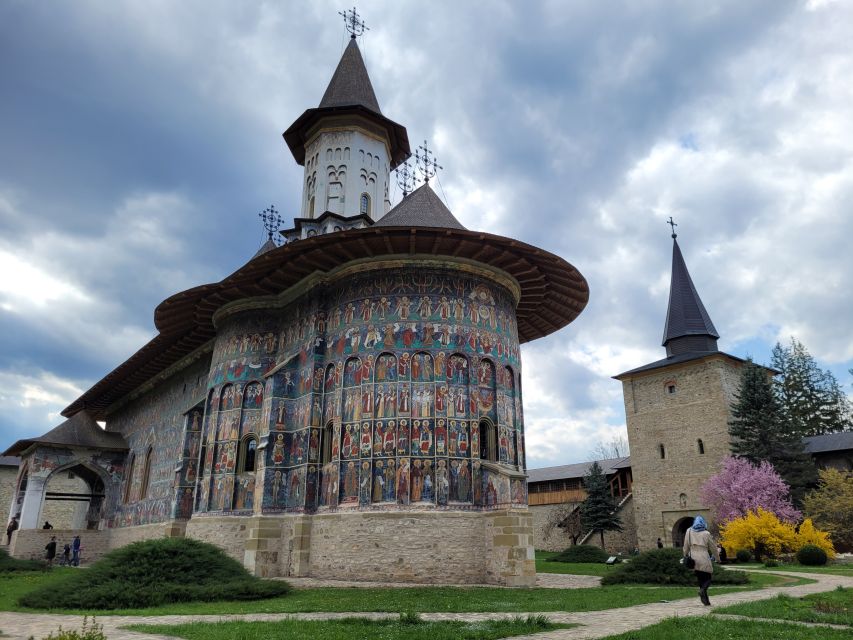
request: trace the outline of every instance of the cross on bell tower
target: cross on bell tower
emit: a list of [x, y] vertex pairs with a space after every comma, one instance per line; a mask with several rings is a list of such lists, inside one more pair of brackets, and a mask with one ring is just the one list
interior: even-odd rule
[[283, 220], [273, 205], [272, 205], [257, 215], [261, 218], [264, 229], [268, 232], [268, 240], [275, 242], [273, 238], [275, 232], [279, 230], [283, 221]]
[[675, 227], [678, 226], [676, 222], [675, 224], [671, 215], [668, 221], [665, 222], [670, 225], [672, 230], [672, 235], [670, 236], [674, 239], [678, 236], [675, 232]]
[[416, 177], [413, 167], [408, 159], [405, 162], [398, 166], [396, 170], [396, 177], [398, 186], [401, 188], [404, 198], [415, 189]]

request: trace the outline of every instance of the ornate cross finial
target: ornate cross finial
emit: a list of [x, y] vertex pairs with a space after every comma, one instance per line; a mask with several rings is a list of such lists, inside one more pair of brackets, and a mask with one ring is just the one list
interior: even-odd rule
[[338, 12], [339, 15], [343, 16], [347, 30], [350, 34], [352, 39], [362, 35], [365, 30], [369, 30], [364, 21], [357, 12], [355, 7], [351, 10], [346, 10], [342, 12]]
[[415, 162], [426, 183], [428, 183], [430, 178], [436, 175], [438, 169], [444, 168], [438, 164], [432, 151], [428, 149], [427, 141], [425, 140], [423, 145], [418, 147], [415, 153]]
[[665, 222], [670, 225], [672, 229], [672, 233], [671, 237], [674, 239], [678, 236], [675, 232], [675, 227], [678, 226], [677, 223], [674, 223], [673, 218], [670, 216], [669, 220]]
[[283, 220], [272, 204], [271, 206], [263, 211], [264, 212], [258, 214], [262, 220], [263, 228], [267, 231], [269, 240], [273, 240], [273, 235], [280, 227]]
[[414, 190], [416, 179], [414, 171], [408, 159], [402, 164], [395, 169], [397, 175], [396, 177], [398, 186], [400, 187], [403, 193], [403, 197], [405, 197]]

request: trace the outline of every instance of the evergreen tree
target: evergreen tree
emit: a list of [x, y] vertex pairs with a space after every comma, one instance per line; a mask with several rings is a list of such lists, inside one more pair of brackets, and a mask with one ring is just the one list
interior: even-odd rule
[[604, 531], [622, 531], [621, 519], [616, 512], [616, 505], [611, 493], [608, 481], [598, 462], [593, 462], [584, 478], [584, 482], [587, 496], [580, 508], [580, 514], [584, 529], [588, 531], [599, 531], [602, 550], [604, 547]]
[[801, 437], [790, 428], [786, 415], [774, 392], [767, 370], [748, 361], [742, 369], [739, 391], [736, 395], [736, 401], [732, 408], [732, 418], [729, 422], [729, 432], [733, 439], [731, 446], [732, 454], [745, 458], [755, 464], [765, 461], [769, 462], [790, 487], [792, 500], [795, 506], [799, 507], [807, 490], [815, 484], [817, 477], [815, 467], [809, 455], [805, 453]]
[[789, 346], [785, 347], [778, 342], [772, 352], [772, 366], [780, 372], [774, 380], [774, 388], [786, 414], [790, 428], [802, 437], [826, 434], [853, 428], [851, 421], [850, 401], [831, 372], [827, 370], [821, 370], [805, 346], [793, 337]]

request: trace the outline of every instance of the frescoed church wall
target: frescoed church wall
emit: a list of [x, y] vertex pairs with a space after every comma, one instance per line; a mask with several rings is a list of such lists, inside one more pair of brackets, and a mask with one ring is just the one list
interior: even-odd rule
[[[110, 528], [163, 522], [175, 517], [188, 517], [193, 496], [186, 494], [186, 489], [194, 490], [193, 468], [189, 465], [190, 449], [199, 449], [198, 440], [191, 431], [200, 426], [201, 416], [194, 420], [191, 416], [192, 410], [204, 396], [210, 364], [209, 357], [203, 357], [108, 416], [107, 428], [122, 434], [130, 448], [124, 466], [118, 503], [108, 522]], [[151, 449], [151, 459], [147, 482], [144, 478], [146, 454]], [[141, 489], [147, 485], [146, 495], [140, 495]]]

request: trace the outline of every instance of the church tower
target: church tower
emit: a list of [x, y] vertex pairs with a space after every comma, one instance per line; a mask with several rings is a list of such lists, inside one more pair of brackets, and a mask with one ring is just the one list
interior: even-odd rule
[[297, 163], [304, 167], [303, 191], [300, 212], [301, 218], [314, 219], [327, 212], [346, 218], [363, 214], [376, 222], [390, 210], [389, 188], [390, 172], [411, 155], [406, 128], [383, 116], [354, 34], [351, 38], [317, 108], [308, 109], [284, 132], [283, 136]]
[[673, 245], [671, 286], [662, 345], [666, 350], [666, 358], [617, 375], [616, 379], [622, 381], [633, 478], [633, 498], [639, 548], [653, 548], [658, 537], [667, 545], [681, 545], [685, 531], [698, 512], [707, 518], [709, 514], [699, 495], [700, 486], [717, 471], [721, 458], [729, 452], [728, 419], [738, 384], [743, 360], [720, 351], [717, 346], [719, 335], [694, 285], [673, 231]]

